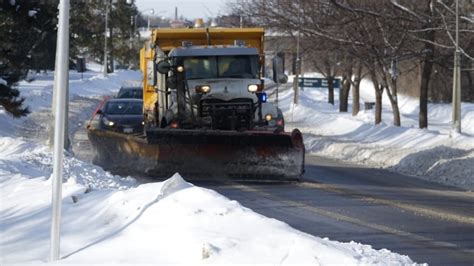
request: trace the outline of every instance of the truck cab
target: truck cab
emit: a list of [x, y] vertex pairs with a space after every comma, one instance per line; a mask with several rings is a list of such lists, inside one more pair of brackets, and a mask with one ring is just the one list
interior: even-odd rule
[[171, 50], [167, 57], [171, 67], [167, 79], [167, 86], [172, 92], [176, 92], [176, 97], [171, 97], [177, 103], [172, 113], [168, 112], [166, 121], [176, 121], [183, 126], [197, 127], [218, 130], [283, 130], [283, 118], [280, 111], [270, 103], [266, 101], [266, 95], [263, 91], [264, 85], [261, 75], [260, 57], [257, 49], [238, 45], [230, 46], [194, 46], [188, 45]]

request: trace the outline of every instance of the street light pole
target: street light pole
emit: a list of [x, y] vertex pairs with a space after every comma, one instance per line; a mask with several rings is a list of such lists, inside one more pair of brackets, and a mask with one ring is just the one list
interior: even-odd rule
[[109, 6], [110, 3], [109, 0], [106, 0], [105, 6], [106, 4], [105, 17], [105, 21], [104, 40], [104, 51], [103, 76], [106, 77], [107, 77], [108, 73], [108, 60], [107, 56], [108, 50], [107, 40], [108, 26]]
[[64, 136], [66, 112], [65, 113], [66, 103], [66, 96], [68, 83], [69, 55], [69, 13], [70, 5], [69, 0], [61, 0], [59, 6], [59, 15], [57, 41], [56, 60], [55, 72], [54, 89], [57, 95], [53, 107], [55, 111], [54, 144], [53, 159], [52, 194], [52, 205], [50, 251], [50, 261], [55, 261], [59, 259], [60, 255], [60, 233], [62, 198], [63, 164]]
[[[147, 32], [151, 31], [150, 30], [150, 16], [148, 16], [147, 19]], [[155, 12], [153, 8], [151, 9], [149, 9], [142, 12], [142, 13], [148, 11], [150, 11], [150, 13], [152, 16]]]
[[[299, 77], [301, 68], [300, 47], [300, 43], [301, 23], [301, 13], [299, 17], [298, 15], [298, 32], [297, 36], [296, 55], [296, 66], [295, 77], [293, 82], [294, 96], [294, 104], [298, 104], [299, 100]], [[302, 12], [301, 11], [301, 1], [299, 1], [298, 8], [298, 13]]]
[[456, 0], [456, 24], [455, 49], [454, 60], [453, 81], [453, 85], [452, 108], [452, 127], [456, 132], [461, 133], [461, 64], [460, 60], [459, 37], [459, 0]]

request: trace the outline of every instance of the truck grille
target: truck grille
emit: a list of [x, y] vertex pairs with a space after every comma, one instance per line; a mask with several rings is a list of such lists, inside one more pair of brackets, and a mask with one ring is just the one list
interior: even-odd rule
[[226, 101], [214, 99], [209, 100], [205, 100], [201, 101], [200, 108], [200, 117], [211, 117], [212, 121], [212, 129], [232, 130], [241, 129], [243, 128], [248, 129], [251, 127], [251, 122], [253, 119], [253, 104], [252, 100], [248, 99], [234, 99], [230, 101]]

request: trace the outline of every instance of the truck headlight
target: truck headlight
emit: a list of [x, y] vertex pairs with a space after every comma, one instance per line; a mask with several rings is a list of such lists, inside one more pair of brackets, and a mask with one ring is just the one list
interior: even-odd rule
[[250, 84], [249, 86], [248, 84], [248, 91], [253, 93], [258, 91], [259, 90], [259, 86], [254, 84]]
[[272, 114], [266, 114], [265, 116], [265, 120], [269, 122], [269, 120], [270, 122], [273, 118]]
[[196, 93], [209, 93], [211, 89], [210, 85], [199, 85], [201, 86], [196, 86], [195, 89]]

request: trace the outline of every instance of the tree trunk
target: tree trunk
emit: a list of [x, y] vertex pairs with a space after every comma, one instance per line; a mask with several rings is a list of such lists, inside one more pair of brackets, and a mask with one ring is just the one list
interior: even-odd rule
[[343, 78], [340, 91], [340, 112], [347, 112], [348, 110], [348, 99], [351, 86], [352, 78], [352, 71], [353, 67], [351, 58], [350, 60], [349, 58], [344, 69]]
[[328, 88], [328, 103], [334, 105], [334, 77], [330, 76], [327, 76]]
[[376, 99], [375, 106], [376, 104], [375, 115], [375, 124], [378, 124], [382, 122], [382, 100], [383, 88], [380, 84], [378, 89], [376, 89]]
[[380, 71], [385, 84], [386, 92], [390, 102], [392, 108], [393, 120], [393, 125], [396, 126], [400, 126], [401, 124], [400, 113], [398, 103], [397, 80], [397, 76], [393, 76], [393, 75], [389, 73], [388, 69], [381, 67]]
[[[420, 90], [420, 101], [419, 124], [419, 128], [428, 128], [428, 102], [429, 82], [430, 82], [433, 65], [433, 60], [435, 48], [434, 44], [435, 40], [435, 30], [430, 30], [425, 33], [425, 38], [430, 42], [425, 42], [424, 47], [425, 54], [422, 63], [422, 72]], [[426, 9], [433, 17], [433, 8], [432, 1], [427, 1], [426, 4], [427, 4]], [[428, 29], [433, 28], [433, 23], [431, 20], [427, 20], [424, 28]]]
[[342, 87], [340, 91], [340, 100], [339, 111], [342, 112], [348, 112], [348, 98], [350, 90], [351, 84], [350, 80], [348, 80], [352, 77], [348, 76], [343, 81], [341, 85]]
[[382, 122], [382, 100], [383, 88], [379, 83], [376, 75], [375, 70], [370, 70], [370, 73], [374, 88], [375, 92], [375, 105], [376, 109], [375, 110], [375, 124], [378, 124]]
[[397, 103], [395, 102], [394, 104], [392, 101], [391, 106], [392, 104], [393, 118], [394, 120], [393, 125], [398, 127], [401, 126], [401, 122], [399, 108]]
[[397, 89], [397, 83], [396, 79], [392, 79], [388, 82], [390, 82], [390, 86], [386, 91], [390, 101], [392, 109], [393, 117], [393, 125], [396, 126], [401, 126], [401, 121], [399, 108], [398, 104]]
[[357, 115], [360, 110], [360, 85], [362, 77], [362, 70], [363, 66], [361, 62], [359, 62], [354, 79], [353, 83], [352, 98], [352, 116], [357, 116]]
[[433, 64], [432, 60], [433, 58], [433, 53], [434, 45], [427, 43], [425, 46], [425, 50], [428, 51], [423, 61], [423, 66], [422, 71], [420, 91], [420, 101], [419, 106], [420, 104], [419, 119], [419, 128], [428, 128], [428, 100], [429, 84], [431, 76]]
[[360, 80], [358, 80], [356, 79], [353, 86], [352, 95], [353, 96], [352, 101], [352, 116], [357, 116], [357, 115], [360, 110]]

